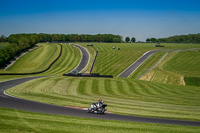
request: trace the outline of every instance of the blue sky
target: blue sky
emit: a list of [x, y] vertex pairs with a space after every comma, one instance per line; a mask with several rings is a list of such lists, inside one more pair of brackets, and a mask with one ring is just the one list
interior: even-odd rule
[[125, 38], [127, 36], [132, 37], [136, 37], [136, 40], [145, 41], [149, 37], [156, 37], [156, 38], [173, 36], [174, 35], [189, 34], [194, 33], [192, 34], [200, 33], [200, 0], [169, 0], [165, 1], [157, 0], [105, 0], [98, 1], [92, 0], [56, 0], [0, 0], [0, 35], [3, 34], [7, 36], [13, 33], [56, 33], [73, 34], [71, 33], [80, 34], [110, 34], [108, 33], [121, 35]]

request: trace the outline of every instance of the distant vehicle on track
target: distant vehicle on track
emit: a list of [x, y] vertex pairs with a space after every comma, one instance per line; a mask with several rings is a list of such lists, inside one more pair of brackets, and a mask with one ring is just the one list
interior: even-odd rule
[[160, 43], [158, 43], [152, 47], [165, 47], [162, 45], [160, 45]]
[[93, 44], [89, 44], [86, 46], [93, 46]]

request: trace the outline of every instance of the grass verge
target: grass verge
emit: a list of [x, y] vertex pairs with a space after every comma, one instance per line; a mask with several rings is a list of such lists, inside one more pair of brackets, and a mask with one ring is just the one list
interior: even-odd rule
[[126, 122], [122, 121], [102, 120], [96, 119], [83, 118], [67, 116], [55, 115], [36, 113], [29, 112], [11, 109], [4, 108], [0, 107], [0, 131], [1, 133], [20, 132], [47, 132], [51, 133], [60, 132], [78, 132], [76, 133], [83, 132], [91, 132], [100, 133], [104, 132], [109, 133], [121, 133], [130, 132], [145, 133], [145, 132], [149, 133], [153, 132], [154, 133], [175, 133], [180, 132], [184, 133], [191, 132], [196, 133], [200, 132], [200, 127], [181, 126], [171, 125], [156, 124], [146, 123]]

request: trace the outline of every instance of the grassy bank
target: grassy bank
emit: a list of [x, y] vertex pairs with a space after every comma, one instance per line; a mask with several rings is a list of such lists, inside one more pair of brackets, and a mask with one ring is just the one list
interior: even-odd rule
[[171, 125], [153, 124], [144, 123], [128, 122], [117, 121], [107, 120], [103, 120], [84, 118], [66, 116], [54, 115], [44, 114], [38, 113], [34, 113], [23, 111], [16, 110], [12, 109], [0, 108], [0, 132], [2, 133], [15, 132], [47, 132], [51, 133], [60, 132], [94, 132], [100, 133], [104, 132], [109, 133], [121, 133], [130, 132], [145, 133], [145, 132], [149, 133], [153, 132], [154, 133], [175, 133], [180, 132], [184, 133], [191, 132], [196, 133], [200, 132], [200, 128], [198, 127], [182, 126]]
[[71, 70], [75, 69], [76, 66], [80, 63], [81, 57], [81, 53], [79, 49], [70, 45], [64, 44], [63, 45], [63, 51], [61, 56], [49, 70], [44, 73], [43, 73], [39, 75], [62, 75], [62, 74], [70, 72]]
[[199, 57], [200, 59], [200, 53], [198, 49], [196, 53], [196, 50], [188, 50], [190, 51], [185, 51], [175, 52], [169, 53], [161, 63], [156, 67], [150, 71], [142, 77], [140, 79], [156, 82], [167, 83], [171, 84], [190, 85], [198, 85], [200, 72], [200, 62]]
[[44, 44], [40, 43], [42, 44], [37, 44], [41, 46], [40, 47], [31, 52], [30, 52], [22, 57], [17, 61], [10, 67], [9, 66], [8, 71], [11, 71], [17, 73], [23, 73], [34, 72], [41, 71], [45, 69], [56, 59], [59, 54], [60, 50], [60, 46], [59, 45], [51, 44]]

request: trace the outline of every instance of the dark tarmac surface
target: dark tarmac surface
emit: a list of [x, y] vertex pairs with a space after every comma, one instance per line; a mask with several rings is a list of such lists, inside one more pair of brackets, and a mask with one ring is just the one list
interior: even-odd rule
[[81, 61], [75, 70], [77, 70], [79, 72], [84, 69], [87, 65], [89, 61], [90, 56], [89, 55], [88, 51], [83, 47], [78, 45], [72, 45], [80, 49], [81, 53], [82, 53], [82, 57]]
[[119, 75], [118, 76], [118, 77], [122, 77], [126, 78], [130, 76], [128, 75], [131, 75], [138, 67], [152, 55], [157, 52], [162, 51], [164, 50], [152, 50], [154, 51], [149, 51], [141, 56], [141, 57], [132, 64]]

